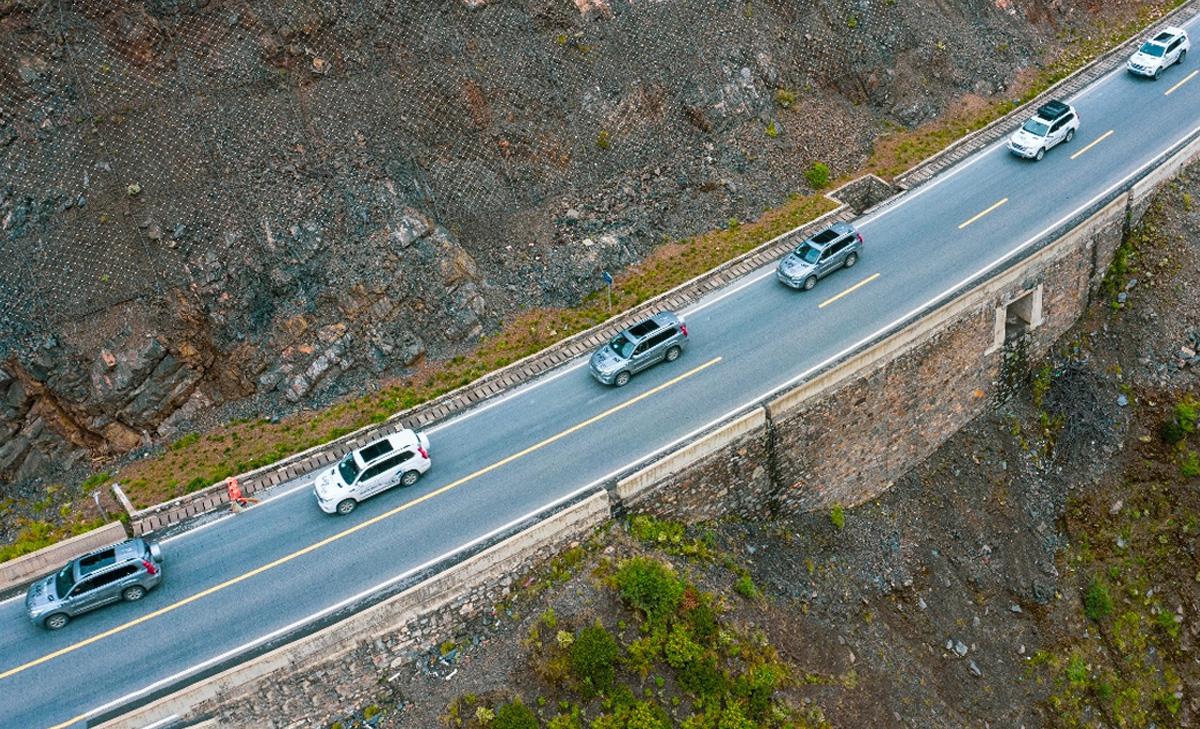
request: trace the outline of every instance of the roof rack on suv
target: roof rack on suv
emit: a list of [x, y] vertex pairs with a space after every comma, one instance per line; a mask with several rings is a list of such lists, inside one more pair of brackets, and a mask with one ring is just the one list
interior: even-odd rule
[[1071, 109], [1068, 105], [1061, 101], [1057, 100], [1050, 100], [1037, 109], [1037, 116], [1047, 120], [1052, 121], [1066, 114]]

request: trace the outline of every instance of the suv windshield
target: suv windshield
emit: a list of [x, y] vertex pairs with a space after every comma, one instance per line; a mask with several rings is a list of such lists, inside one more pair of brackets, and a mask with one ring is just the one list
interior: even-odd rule
[[68, 563], [63, 569], [58, 572], [55, 578], [55, 587], [57, 598], [62, 599], [72, 587], [74, 583], [72, 573], [72, 563]]
[[353, 483], [356, 476], [359, 474], [360, 470], [355, 461], [353, 452], [346, 455], [338, 464], [338, 471], [345, 484], [349, 485]]
[[622, 333], [615, 337], [610, 343], [610, 347], [620, 356], [627, 359], [631, 357], [635, 344]]
[[795, 249], [795, 254], [807, 263], [816, 263], [819, 259], [821, 250], [812, 246], [806, 242]]
[[1031, 118], [1022, 127], [1023, 130], [1038, 136], [1045, 136], [1047, 133], [1049, 128], [1047, 124], [1036, 118]]
[[1140, 51], [1145, 54], [1156, 57], [1162, 57], [1165, 51], [1165, 47], [1151, 42], [1145, 42], [1141, 48]]

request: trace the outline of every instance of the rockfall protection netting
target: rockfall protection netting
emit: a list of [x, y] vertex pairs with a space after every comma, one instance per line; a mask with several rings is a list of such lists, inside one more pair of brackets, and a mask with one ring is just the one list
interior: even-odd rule
[[[679, 144], [694, 145], [738, 124], [753, 124], [755, 145], [769, 144], [773, 89], [819, 83], [828, 70], [873, 57], [903, 41], [895, 2], [796, 0], [145, 0], [10, 0], [0, 5], [0, 348], [43, 336], [61, 322], [212, 275], [236, 251], [288, 260], [311, 248], [368, 235], [385, 213], [379, 183], [464, 240], [477, 258], [489, 248], [469, 241], [521, 233], [523, 213], [548, 216], [547, 202], [585, 198], [633, 172], [671, 163]], [[780, 188], [802, 186], [799, 168]]]

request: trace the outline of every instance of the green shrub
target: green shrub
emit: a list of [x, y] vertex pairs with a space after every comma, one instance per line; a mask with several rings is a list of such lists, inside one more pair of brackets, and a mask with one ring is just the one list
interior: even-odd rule
[[1182, 455], [1180, 466], [1180, 474], [1185, 477], [1190, 478], [1200, 476], [1200, 455], [1195, 451], [1188, 450]]
[[491, 725], [494, 729], [538, 729], [539, 725], [538, 719], [532, 710], [524, 705], [519, 698], [512, 702], [501, 706], [495, 715], [495, 719]]
[[703, 659], [706, 650], [702, 646], [694, 641], [690, 629], [682, 623], [676, 623], [671, 629], [664, 647], [664, 652], [668, 663], [672, 668], [681, 669], [689, 664]]
[[631, 535], [643, 542], [656, 543], [664, 545], [679, 545], [684, 539], [684, 525], [681, 523], [658, 519], [648, 515], [636, 515], [630, 522], [629, 528]]
[[609, 131], [605, 130], [602, 130], [597, 134], [596, 145], [598, 149], [607, 150], [611, 144]]
[[765, 130], [765, 133], [768, 138], [774, 138], [778, 137], [779, 133], [778, 127], [773, 119], [768, 124]]
[[790, 108], [795, 102], [797, 97], [795, 93], [787, 89], [777, 89], [774, 95], [774, 99], [777, 105], [784, 109]]
[[1198, 420], [1200, 416], [1200, 403], [1186, 396], [1183, 400], [1176, 404], [1174, 411], [1174, 418], [1186, 435], [1195, 432]]
[[830, 519], [832, 524], [839, 530], [843, 529], [845, 525], [845, 520], [844, 507], [840, 504], [834, 504], [830, 513]]
[[709, 655], [700, 660], [689, 663], [682, 668], [679, 673], [680, 682], [686, 689], [699, 696], [712, 696], [718, 694], [724, 686], [724, 677], [716, 664], [715, 657]]
[[754, 584], [749, 574], [743, 573], [737, 580], [734, 585], [734, 590], [743, 597], [749, 600], [753, 600], [758, 596], [759, 592], [757, 588]]
[[767, 664], [761, 664], [751, 668], [748, 672], [738, 678], [736, 689], [738, 694], [745, 697], [750, 714], [756, 718], [763, 718], [770, 708], [773, 696], [781, 677], [781, 671], [779, 667]]
[[624, 561], [621, 565], [615, 577], [617, 586], [625, 600], [634, 607], [642, 611], [650, 622], [656, 622], [672, 614], [679, 606], [684, 590], [684, 585], [668, 566], [659, 561], [643, 557], [637, 557]]
[[688, 620], [694, 635], [700, 643], [708, 643], [716, 637], [718, 630], [716, 611], [705, 601], [688, 612]]
[[1098, 621], [1110, 614], [1113, 608], [1113, 602], [1107, 586], [1096, 578], [1092, 578], [1084, 596], [1084, 607], [1086, 616], [1094, 621]]
[[598, 621], [594, 625], [582, 629], [571, 646], [571, 663], [573, 671], [589, 691], [603, 693], [612, 688], [615, 677], [615, 663], [618, 653], [617, 643], [611, 635]]
[[815, 160], [805, 172], [805, 177], [808, 183], [813, 190], [819, 190], [823, 189], [829, 184], [830, 174], [829, 167], [825, 164]]
[[1163, 440], [1170, 445], [1174, 445], [1180, 442], [1186, 438], [1187, 434], [1177, 420], [1173, 418], [1164, 422], [1161, 427], [1160, 434]]

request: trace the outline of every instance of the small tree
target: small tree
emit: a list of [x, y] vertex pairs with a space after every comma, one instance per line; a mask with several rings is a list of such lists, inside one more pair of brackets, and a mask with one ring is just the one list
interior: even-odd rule
[[571, 662], [574, 672], [583, 682], [586, 689], [592, 692], [602, 693], [611, 689], [615, 678], [615, 663], [618, 653], [618, 647], [613, 636], [597, 621], [593, 626], [582, 629], [571, 646]]
[[493, 729], [538, 729], [539, 723], [535, 713], [521, 702], [519, 698], [512, 702], [504, 705], [496, 712], [495, 719], [491, 725]]
[[808, 183], [813, 190], [819, 190], [823, 189], [829, 184], [830, 174], [829, 167], [825, 164], [815, 160], [805, 172], [805, 177]]

